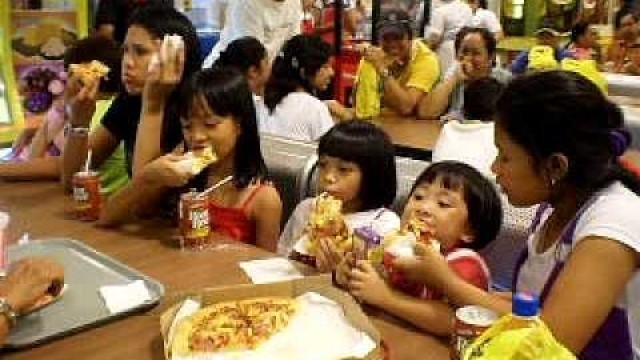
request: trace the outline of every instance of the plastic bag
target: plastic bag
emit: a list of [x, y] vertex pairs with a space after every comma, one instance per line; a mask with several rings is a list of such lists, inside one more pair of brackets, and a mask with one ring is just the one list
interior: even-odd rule
[[376, 70], [372, 64], [366, 61], [362, 60], [359, 66], [354, 98], [355, 108], [355, 116], [359, 119], [369, 119], [377, 117], [380, 114], [382, 93], [380, 87], [380, 79]]
[[506, 315], [499, 320], [472, 343], [466, 350], [462, 359], [467, 360], [536, 360], [540, 359], [551, 360], [578, 360], [575, 356], [555, 339], [546, 325], [538, 319], [533, 326], [513, 328], [514, 315]]
[[552, 70], [557, 69], [559, 65], [555, 57], [555, 52], [553, 48], [549, 46], [542, 45], [538, 45], [532, 47], [529, 52], [528, 57], [529, 62], [528, 65], [528, 71], [537, 71]]

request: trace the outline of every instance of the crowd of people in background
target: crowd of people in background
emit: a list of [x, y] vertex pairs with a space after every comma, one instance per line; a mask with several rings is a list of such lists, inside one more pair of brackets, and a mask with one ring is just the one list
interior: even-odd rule
[[[436, 0], [422, 39], [412, 20], [423, 11], [416, 3], [411, 9], [383, 8], [374, 44], [360, 41], [367, 15], [364, 1], [345, 1], [345, 39], [357, 41], [360, 58], [350, 107], [324, 95], [333, 83], [335, 54], [331, 35], [334, 17], [332, 1], [268, 0], [235, 0], [226, 2], [220, 40], [202, 64], [196, 29], [186, 16], [162, 1], [146, 3], [101, 1], [94, 35], [78, 42], [66, 57], [66, 65], [100, 60], [116, 73], [109, 83], [69, 77], [62, 105], [55, 106], [39, 133], [14, 163], [0, 163], [0, 179], [60, 179], [66, 191], [71, 189], [71, 179], [90, 153], [90, 164], [114, 184], [99, 220], [101, 226], [117, 226], [147, 216], [163, 216], [175, 209], [178, 196], [188, 189], [200, 190], [221, 183], [208, 204], [215, 230], [223, 236], [287, 256], [295, 256], [294, 245], [304, 233], [314, 200], [303, 200], [288, 219], [284, 219], [282, 202], [262, 158], [260, 133], [318, 143], [318, 189], [341, 200], [348, 228], [370, 225], [381, 235], [400, 230], [414, 216], [432, 224], [443, 253], [419, 244], [414, 259], [400, 259], [392, 264], [421, 286], [418, 292], [383, 282], [371, 266], [339, 252], [328, 239], [321, 238], [315, 264], [319, 271], [335, 273], [337, 283], [359, 299], [409, 321], [425, 331], [439, 335], [450, 333], [454, 308], [475, 303], [502, 313], [509, 312], [509, 302], [491, 292], [489, 272], [477, 251], [495, 239], [502, 220], [501, 193], [515, 206], [540, 205], [527, 245], [527, 255], [518, 265], [514, 290], [532, 291], [542, 296], [542, 317], [565, 347], [587, 359], [630, 359], [640, 343], [638, 276], [640, 225], [634, 217], [640, 210], [640, 181], [617, 162], [631, 142], [620, 110], [608, 99], [595, 74], [604, 69], [640, 76], [640, 26], [634, 9], [625, 6], [616, 14], [614, 39], [608, 50], [600, 47], [593, 23], [576, 22], [567, 42], [553, 26], [545, 23], [536, 31], [536, 45], [518, 55], [511, 64], [499, 64], [497, 45], [505, 33], [484, 0]], [[411, 117], [445, 123], [433, 153], [433, 163], [416, 180], [401, 215], [388, 210], [396, 196], [397, 177], [391, 138], [370, 121], [384, 110]], [[62, 278], [60, 269], [42, 259], [18, 264], [0, 284], [0, 292], [17, 312], [44, 290], [41, 283]], [[189, 151], [213, 148], [219, 160], [197, 173], [181, 165]], [[179, 35], [183, 42], [160, 57], [166, 35]], [[43, 271], [22, 275], [26, 282], [14, 279], [33, 267]], [[0, 322], [0, 339], [11, 324]], [[24, 285], [36, 290], [25, 295]], [[559, 245], [563, 258], [556, 261]]]

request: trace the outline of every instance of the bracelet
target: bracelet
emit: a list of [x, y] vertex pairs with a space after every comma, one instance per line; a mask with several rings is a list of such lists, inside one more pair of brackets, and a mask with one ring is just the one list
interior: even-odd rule
[[88, 135], [90, 130], [89, 127], [79, 126], [73, 126], [72, 124], [68, 123], [65, 127], [65, 135], [71, 135], [84, 136]]
[[0, 314], [4, 315], [7, 320], [9, 324], [9, 327], [12, 328], [17, 324], [18, 314], [15, 310], [13, 306], [8, 302], [6, 298], [2, 297], [0, 297]]

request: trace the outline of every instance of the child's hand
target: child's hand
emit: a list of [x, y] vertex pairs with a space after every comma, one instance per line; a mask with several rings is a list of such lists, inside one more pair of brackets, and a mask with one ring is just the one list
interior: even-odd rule
[[446, 282], [452, 277], [457, 276], [451, 271], [444, 256], [434, 247], [428, 244], [418, 242], [415, 246], [416, 257], [397, 258], [393, 263], [393, 267], [403, 272], [404, 276], [410, 281], [426, 285], [436, 289], [441, 290]]
[[355, 260], [355, 256], [353, 252], [350, 252], [345, 255], [343, 259], [336, 268], [335, 273], [335, 280], [338, 285], [343, 287], [347, 287], [349, 282], [349, 277], [352, 270], [355, 266], [356, 261]]
[[358, 299], [375, 306], [381, 306], [392, 294], [391, 289], [378, 273], [368, 261], [358, 261], [355, 268], [350, 272], [348, 287], [351, 293]]
[[155, 183], [162, 187], [175, 188], [183, 186], [187, 184], [189, 180], [193, 177], [193, 173], [179, 163], [185, 159], [184, 155], [168, 154], [154, 160], [145, 167], [142, 175], [147, 183]]
[[181, 39], [179, 41], [166, 35], [163, 41], [158, 40], [159, 52], [153, 54], [149, 62], [149, 67], [142, 97], [146, 100], [147, 106], [163, 106], [168, 96], [180, 82], [184, 71], [185, 55], [185, 51], [184, 44]]
[[344, 257], [340, 251], [339, 252], [334, 243], [332, 238], [323, 237], [316, 240], [318, 245], [315, 256], [316, 258], [316, 267], [319, 271], [324, 272], [330, 272], [336, 269], [338, 265], [342, 262]]

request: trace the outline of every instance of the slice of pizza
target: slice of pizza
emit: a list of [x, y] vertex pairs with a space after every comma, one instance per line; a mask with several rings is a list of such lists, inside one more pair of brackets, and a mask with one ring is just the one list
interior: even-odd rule
[[73, 74], [77, 75], [83, 83], [86, 83], [98, 79], [108, 76], [107, 75], [110, 71], [109, 67], [108, 67], [101, 62], [96, 60], [94, 60], [88, 63], [74, 64], [69, 65], [69, 71]]
[[440, 252], [440, 243], [436, 239], [436, 229], [425, 221], [424, 221], [414, 216], [409, 219], [409, 220], [405, 226], [405, 230], [414, 234], [416, 239], [424, 244], [428, 244], [434, 247]]
[[343, 252], [351, 250], [352, 244], [352, 239], [342, 213], [342, 201], [334, 197], [327, 193], [323, 193], [315, 199], [314, 208], [310, 215], [308, 227], [308, 250], [313, 254], [317, 246], [317, 240], [321, 238], [331, 238], [338, 249]]
[[198, 174], [208, 167], [210, 165], [216, 162], [218, 159], [216, 154], [212, 147], [205, 147], [207, 148], [198, 149], [185, 153], [185, 159], [180, 161], [180, 165], [184, 167], [186, 170], [194, 175]]
[[171, 347], [172, 355], [194, 355], [206, 353], [237, 351], [254, 349], [270, 339], [273, 335], [286, 327], [297, 311], [299, 305], [295, 299], [276, 297], [267, 297], [248, 300], [219, 303], [203, 308], [190, 317], [179, 323]]

